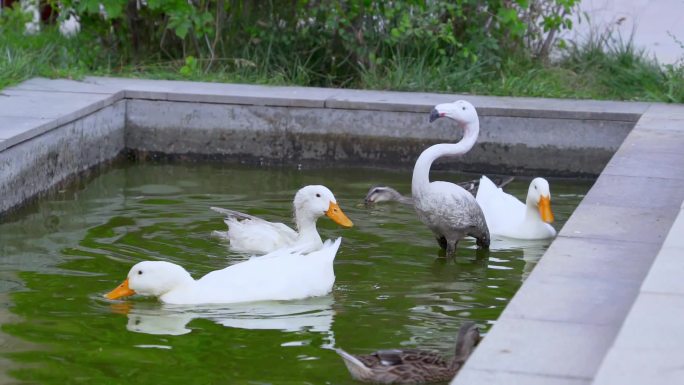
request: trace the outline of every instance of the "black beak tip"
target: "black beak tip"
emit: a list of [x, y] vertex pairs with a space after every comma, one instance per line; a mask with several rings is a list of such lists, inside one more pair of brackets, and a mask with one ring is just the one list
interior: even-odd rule
[[440, 118], [441, 117], [439, 112], [435, 109], [433, 109], [430, 114], [429, 121], [431, 123]]

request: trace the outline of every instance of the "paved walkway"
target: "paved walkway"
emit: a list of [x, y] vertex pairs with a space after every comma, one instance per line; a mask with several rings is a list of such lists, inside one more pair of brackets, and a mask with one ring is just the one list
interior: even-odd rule
[[684, 317], [684, 286], [682, 277], [684, 277], [684, 204], [678, 216], [637, 296], [636, 300], [616, 339], [600, 367], [593, 384], [598, 385], [651, 384], [684, 384], [684, 332], [680, 326]]
[[684, 13], [684, 0], [582, 0], [580, 4], [581, 20], [574, 22], [573, 30], [563, 36], [581, 42], [586, 40], [590, 34], [600, 34], [610, 30], [614, 31], [616, 37], [621, 36], [625, 42], [633, 35], [633, 40], [637, 48], [646, 50], [664, 64], [672, 64], [678, 61], [684, 61]]

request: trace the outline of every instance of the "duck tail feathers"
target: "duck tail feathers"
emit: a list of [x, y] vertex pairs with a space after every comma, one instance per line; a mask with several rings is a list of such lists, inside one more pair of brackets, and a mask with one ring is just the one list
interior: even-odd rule
[[504, 187], [513, 181], [516, 178], [513, 176], [502, 177], [501, 179], [497, 185], [499, 188], [503, 188]]
[[259, 220], [258, 218], [241, 212], [223, 208], [211, 206], [210, 209], [216, 212], [224, 215], [228, 219], [235, 219], [239, 221], [244, 220]]
[[373, 372], [359, 360], [354, 356], [339, 348], [335, 349], [335, 350], [342, 358], [349, 371], [353, 378], [357, 379], [361, 379], [368, 378]]
[[229, 211], [229, 210], [223, 208], [212, 206], [211, 205], [210, 210], [211, 210], [219, 213], [228, 215]]
[[487, 202], [495, 198], [496, 194], [502, 190], [495, 185], [489, 178], [483, 175], [480, 180], [479, 185], [477, 192], [476, 199], [481, 206], [483, 202]]
[[324, 241], [324, 247], [329, 247], [329, 246], [337, 248], [339, 248], [342, 239], [343, 238], [339, 237], [333, 241], [332, 239], [327, 239], [329, 240]]
[[334, 254], [336, 254], [338, 250], [341, 243], [342, 238], [340, 237], [333, 241], [332, 239], [328, 239], [324, 241], [322, 246], [320, 250], [333, 251], [332, 249], [334, 249]]
[[482, 186], [492, 187], [496, 189], [497, 187], [491, 179], [484, 175], [482, 175], [480, 179], [480, 188], [484, 187]]

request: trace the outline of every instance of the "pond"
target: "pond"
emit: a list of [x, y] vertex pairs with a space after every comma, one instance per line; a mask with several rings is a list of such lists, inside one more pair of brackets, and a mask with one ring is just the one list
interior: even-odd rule
[[[253, 384], [353, 384], [343, 362], [331, 348], [340, 347], [352, 353], [367, 353], [381, 348], [420, 347], [452, 354], [456, 333], [463, 320], [475, 320], [486, 333], [533, 267], [550, 242], [515, 243], [495, 241], [489, 255], [476, 254], [473, 239], [461, 241], [455, 261], [438, 257], [438, 247], [431, 233], [418, 221], [412, 208], [393, 203], [367, 208], [361, 203], [370, 185], [382, 183], [410, 193], [411, 170], [266, 168], [208, 163], [177, 164], [159, 163], [120, 164], [80, 185], [75, 185], [30, 204], [0, 222], [0, 313], [2, 349], [0, 379], [1, 383], [174, 384], [248, 383]], [[297, 301], [197, 307], [165, 306], [153, 299], [133, 297], [125, 301], [108, 301], [101, 296], [121, 282], [132, 265], [143, 260], [167, 260], [184, 266], [195, 278], [248, 257], [231, 251], [226, 243], [210, 234], [215, 230], [226, 230], [220, 215], [209, 210], [210, 206], [227, 207], [291, 225], [291, 200], [298, 188], [308, 184], [324, 184], [334, 192], [343, 211], [354, 221], [355, 227], [345, 230], [323, 216], [317, 223], [323, 239], [344, 237], [335, 261], [336, 283], [330, 296]], [[556, 229], [560, 228], [592, 184], [587, 181], [550, 180]], [[523, 199], [530, 181], [518, 178], [505, 189]], [[434, 172], [432, 180], [466, 180], [474, 176]]]

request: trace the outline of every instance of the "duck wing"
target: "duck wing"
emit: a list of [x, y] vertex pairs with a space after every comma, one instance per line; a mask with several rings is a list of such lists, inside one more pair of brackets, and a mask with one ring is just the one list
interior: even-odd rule
[[[476, 196], [480, 185], [480, 179], [475, 179], [467, 181], [456, 183], [474, 196]], [[507, 177], [502, 177], [494, 178], [491, 180], [497, 187], [502, 188], [507, 185], [515, 179], [512, 175]]]
[[453, 368], [439, 355], [432, 352], [415, 349], [398, 350], [400, 349], [383, 350], [367, 355], [352, 355], [337, 348], [338, 353], [342, 357], [353, 378], [364, 382], [381, 383], [412, 384], [430, 382], [442, 382], [450, 380], [455, 374]]
[[496, 186], [492, 181], [485, 176], [481, 178], [479, 189], [475, 198], [482, 209], [491, 233], [498, 234], [503, 234], [509, 229], [515, 226], [524, 219], [526, 207], [524, 203]]
[[232, 248], [236, 251], [251, 253], [267, 253], [280, 248], [292, 245], [296, 240], [298, 235], [296, 231], [282, 223], [278, 223], [270, 222], [255, 216], [232, 210], [216, 207], [211, 207], [212, 210], [225, 215], [225, 222], [228, 227], [228, 232], [214, 232], [218, 235], [229, 240]]
[[471, 180], [463, 182], [458, 182], [457, 185], [461, 187], [470, 193], [474, 196], [476, 195], [479, 185], [479, 180]]
[[420, 364], [423, 365], [447, 366], [447, 361], [440, 355], [434, 352], [416, 349], [391, 349], [387, 350], [381, 350], [369, 355], [355, 356], [368, 367], [387, 366], [412, 365]]
[[253, 216], [248, 214], [233, 210], [217, 207], [212, 206], [210, 209], [221, 214], [225, 215], [226, 219], [232, 218], [239, 221], [245, 220], [249, 220], [268, 223], [270, 224], [270, 222], [264, 220], [258, 217]]
[[322, 249], [306, 254], [291, 253], [289, 249], [277, 250], [266, 256], [247, 260], [220, 270], [210, 272], [198, 280], [193, 293], [195, 301], [185, 303], [233, 303], [259, 301], [274, 301], [300, 299], [328, 294], [332, 289], [335, 279], [333, 264], [337, 252], [341, 243], [341, 237], [333, 242], [326, 242]]

